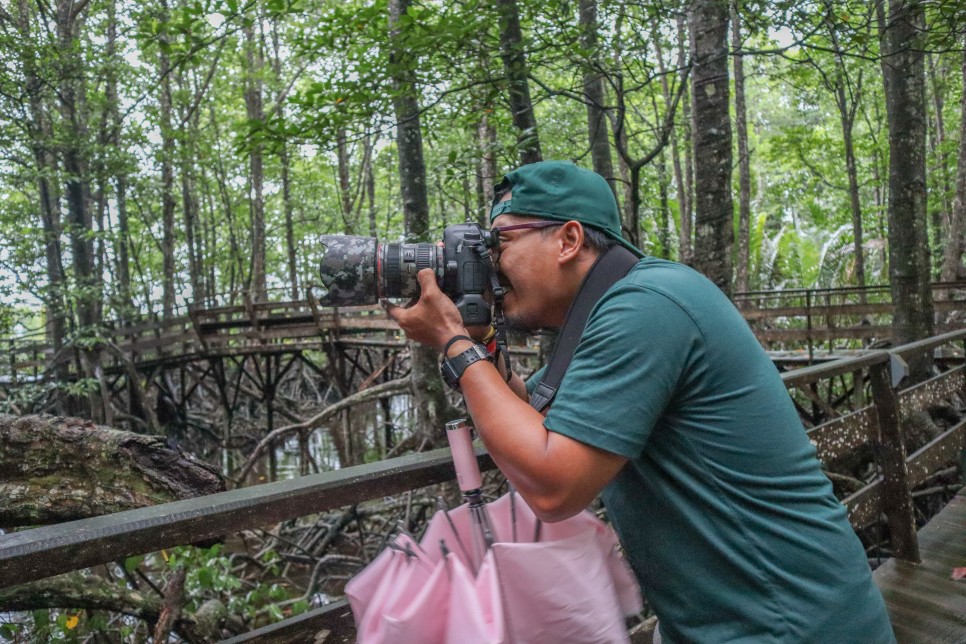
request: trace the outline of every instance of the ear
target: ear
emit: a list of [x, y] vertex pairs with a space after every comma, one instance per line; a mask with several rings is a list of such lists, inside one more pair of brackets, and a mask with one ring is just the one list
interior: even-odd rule
[[584, 233], [582, 225], [578, 222], [574, 221], [569, 221], [558, 230], [557, 235], [559, 247], [558, 263], [567, 263], [576, 259], [582, 250], [584, 242]]

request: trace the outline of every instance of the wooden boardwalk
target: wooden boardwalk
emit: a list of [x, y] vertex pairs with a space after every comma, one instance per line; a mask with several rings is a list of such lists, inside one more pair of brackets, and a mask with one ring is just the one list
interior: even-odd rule
[[899, 644], [966, 644], [966, 579], [957, 581], [950, 579], [953, 568], [966, 567], [966, 487], [953, 500], [919, 532], [919, 545], [923, 562], [917, 565], [891, 559], [877, 569], [872, 575], [885, 598]]

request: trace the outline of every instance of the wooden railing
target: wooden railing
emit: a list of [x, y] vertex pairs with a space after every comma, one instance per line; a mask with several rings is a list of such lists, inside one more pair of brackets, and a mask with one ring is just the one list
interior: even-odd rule
[[[809, 289], [789, 289], [778, 291], [755, 291], [735, 294], [733, 300], [751, 326], [760, 342], [768, 349], [803, 348], [813, 351], [823, 346], [831, 347], [835, 341], [850, 341], [854, 344], [890, 339], [892, 334], [891, 325], [893, 310], [889, 285], [880, 286]], [[953, 315], [966, 309], [966, 282], [939, 282], [931, 285], [937, 334], [955, 329], [963, 322]]]
[[[183, 363], [214, 356], [320, 349], [325, 341], [337, 339], [341, 344], [396, 347], [403, 345], [398, 328], [379, 307], [321, 308], [310, 290], [305, 300], [254, 302], [244, 294], [230, 299], [242, 303], [212, 308], [190, 308], [186, 314], [163, 320], [149, 317], [133, 323], [110, 322], [104, 325], [102, 360], [106, 372], [121, 372], [130, 367], [151, 368], [160, 363]], [[891, 299], [887, 285], [862, 288], [802, 289], [738, 293], [733, 299], [761, 342], [768, 349], [801, 348], [812, 352], [837, 340], [863, 344], [891, 338]], [[33, 335], [3, 340], [8, 358], [0, 363], [0, 385], [38, 381], [50, 367], [55, 352], [41, 335]], [[966, 282], [937, 283], [932, 286], [937, 334], [958, 328], [957, 312], [966, 315]], [[75, 373], [68, 354], [60, 355], [69, 373]]]
[[[354, 504], [449, 480], [454, 475], [447, 449], [410, 455], [382, 462], [225, 492], [220, 494], [40, 528], [0, 536], [0, 588], [163, 549], [212, 539], [247, 529]], [[966, 421], [951, 427], [912, 454], [907, 456], [900, 419], [903, 413], [923, 409], [966, 387], [963, 365], [954, 366], [928, 381], [903, 390], [897, 389], [906, 359], [953, 345], [951, 350], [962, 356], [960, 343], [966, 339], [966, 328], [916, 343], [801, 369], [781, 376], [795, 400], [823, 407], [822, 421], [806, 429], [822, 460], [827, 463], [863, 446], [871, 446], [881, 474], [873, 481], [844, 500], [853, 526], [860, 529], [876, 521], [881, 512], [886, 514], [895, 557], [915, 561], [919, 558], [910, 490], [936, 470], [957, 463], [966, 444]], [[247, 639], [264, 636], [269, 641], [298, 640], [307, 632], [324, 627], [351, 634], [351, 621], [343, 604], [335, 604], [268, 628]], [[851, 395], [831, 395], [845, 381], [854, 385]], [[492, 469], [493, 463], [483, 451], [478, 454], [483, 469]]]
[[[191, 310], [188, 315], [162, 320], [145, 320], [130, 324], [109, 323], [104, 326], [99, 347], [103, 367], [107, 373], [121, 373], [131, 366], [142, 369], [151, 368], [160, 363], [179, 364], [214, 356], [321, 349], [324, 343], [335, 339], [344, 344], [362, 344], [398, 347], [404, 345], [398, 328], [379, 307], [357, 307], [349, 309], [321, 309], [299, 301], [254, 303], [210, 309]], [[41, 336], [35, 335], [4, 340], [7, 361], [0, 361], [0, 384], [19, 384], [40, 380], [52, 365], [54, 350]], [[59, 357], [70, 374], [77, 375], [71, 352], [62, 352]]]

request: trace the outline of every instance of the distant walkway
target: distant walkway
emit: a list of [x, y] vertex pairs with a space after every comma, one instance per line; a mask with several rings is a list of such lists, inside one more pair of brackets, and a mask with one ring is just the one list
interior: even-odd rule
[[[132, 368], [149, 373], [158, 368], [174, 368], [184, 364], [222, 358], [290, 354], [327, 350], [331, 347], [360, 350], [402, 349], [405, 342], [397, 326], [379, 306], [335, 309], [321, 306], [309, 289], [304, 300], [255, 302], [246, 294], [227, 296], [218, 299], [243, 300], [230, 306], [192, 307], [185, 314], [162, 321], [152, 316], [129, 323], [105, 322], [100, 361], [106, 375], [120, 375]], [[888, 285], [859, 288], [793, 289], [739, 293], [733, 299], [764, 348], [777, 353], [775, 360], [781, 366], [799, 366], [844, 356], [846, 349], [861, 349], [891, 341], [892, 304]], [[30, 336], [0, 339], [5, 355], [0, 362], [0, 387], [40, 381], [55, 358], [63, 362], [72, 377], [82, 373], [80, 357], [73, 351], [63, 351], [56, 355], [42, 332]], [[932, 284], [937, 334], [961, 328], [966, 317], [966, 282]], [[516, 347], [516, 353], [527, 352], [526, 347]]]
[[966, 487], [955, 498], [919, 532], [918, 538], [922, 564], [915, 564], [891, 559], [876, 570], [873, 575], [885, 598], [899, 644], [966, 644], [966, 580], [951, 580], [951, 574], [954, 568], [966, 567]]

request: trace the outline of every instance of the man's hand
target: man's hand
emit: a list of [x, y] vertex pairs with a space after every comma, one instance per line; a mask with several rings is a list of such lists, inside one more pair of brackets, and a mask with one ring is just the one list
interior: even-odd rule
[[417, 276], [420, 286], [420, 299], [404, 308], [394, 305], [383, 299], [381, 304], [393, 320], [397, 322], [410, 340], [441, 350], [454, 335], [470, 335], [462, 322], [461, 315], [453, 302], [439, 289], [434, 272], [430, 269], [422, 269]]

